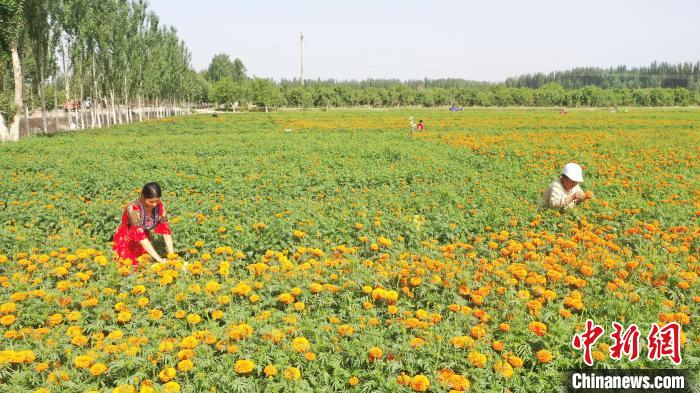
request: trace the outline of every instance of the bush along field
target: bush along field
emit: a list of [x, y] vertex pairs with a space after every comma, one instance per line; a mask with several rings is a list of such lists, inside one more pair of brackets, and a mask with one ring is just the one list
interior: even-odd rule
[[[435, 110], [309, 112], [177, 117], [101, 130], [33, 138], [0, 148], [0, 392], [268, 392], [413, 391], [537, 392], [558, 390], [566, 383], [561, 370], [585, 367], [583, 353], [572, 346], [573, 337], [584, 332], [589, 319], [606, 330], [591, 349], [594, 368], [681, 368], [699, 371], [700, 239], [700, 110], [633, 110], [629, 113], [574, 109], [564, 116], [553, 110], [471, 110], [453, 113]], [[110, 242], [126, 202], [136, 199], [143, 183], [159, 181], [178, 253], [159, 264], [144, 257], [137, 269], [113, 256]], [[537, 210], [537, 200], [565, 163], [572, 161], [584, 166], [584, 189], [596, 195], [569, 213]], [[681, 363], [676, 366], [670, 356], [650, 357], [648, 335], [654, 324], [661, 327], [678, 323]], [[611, 359], [613, 323], [639, 326], [639, 359]], [[425, 131], [410, 133], [408, 116], [424, 120]]]

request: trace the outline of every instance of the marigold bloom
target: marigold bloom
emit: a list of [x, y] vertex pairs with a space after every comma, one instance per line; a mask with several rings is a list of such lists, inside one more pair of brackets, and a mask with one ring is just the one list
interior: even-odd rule
[[102, 363], [96, 363], [90, 367], [90, 373], [94, 376], [98, 376], [108, 371], [108, 368]]
[[294, 380], [292, 381], [299, 380], [301, 377], [301, 373], [299, 369], [295, 367], [290, 367], [286, 369], [285, 370], [283, 374], [284, 378], [290, 380]]
[[292, 340], [292, 348], [297, 352], [307, 352], [310, 348], [310, 344], [309, 342], [306, 338], [302, 337], [298, 337]]
[[421, 374], [419, 374], [411, 378], [410, 385], [413, 391], [420, 392], [424, 392], [428, 390], [430, 386], [430, 382], [428, 378]]
[[470, 363], [474, 366], [479, 368], [483, 368], [485, 366], [487, 359], [486, 355], [483, 354], [475, 351], [471, 351], [468, 355], [468, 359]]
[[381, 359], [383, 355], [383, 350], [382, 352], [381, 348], [374, 346], [376, 347], [371, 347], [368, 351], [368, 360], [371, 362]]
[[541, 363], [547, 363], [554, 359], [552, 353], [547, 350], [541, 350], [536, 353], [536, 356], [537, 360]]
[[234, 370], [237, 374], [244, 375], [251, 373], [254, 369], [255, 368], [255, 364], [253, 361], [244, 359], [242, 360], [237, 360], [234, 366]]
[[265, 375], [269, 378], [271, 378], [277, 375], [277, 368], [273, 365], [267, 365], [263, 370]]
[[538, 336], [544, 336], [547, 332], [547, 327], [544, 323], [533, 321], [528, 324], [528, 327], [530, 331], [531, 331]]

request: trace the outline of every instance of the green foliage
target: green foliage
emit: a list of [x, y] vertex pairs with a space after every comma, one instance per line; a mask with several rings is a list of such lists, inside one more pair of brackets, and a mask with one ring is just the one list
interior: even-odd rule
[[241, 60], [237, 58], [232, 62], [228, 54], [218, 54], [213, 57], [207, 71], [207, 77], [213, 82], [218, 82], [224, 78], [228, 77], [237, 82], [241, 82], [247, 78], [246, 73], [246, 69]]
[[6, 92], [0, 92], [0, 114], [2, 114], [6, 127], [10, 124], [15, 115], [18, 111], [18, 108], [14, 101], [14, 94], [10, 91]]

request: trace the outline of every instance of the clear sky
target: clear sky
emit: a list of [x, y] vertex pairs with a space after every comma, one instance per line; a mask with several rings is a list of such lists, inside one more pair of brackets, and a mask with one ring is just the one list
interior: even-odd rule
[[508, 77], [526, 73], [555, 71], [581, 66], [641, 66], [656, 61], [679, 62], [700, 60], [700, 0], [653, 0], [619, 1], [613, 0], [539, 1], [515, 0], [475, 1], [362, 0], [338, 1], [333, 0], [245, 1], [205, 0], [150, 0], [150, 8], [160, 16], [162, 23], [174, 26], [192, 53], [192, 64], [196, 70], [205, 69], [215, 54], [224, 53], [240, 58], [248, 68], [248, 74], [276, 79], [298, 77], [300, 72], [299, 33], [304, 32], [304, 78], [342, 79], [389, 78], [412, 79], [454, 77], [474, 80], [501, 81]]

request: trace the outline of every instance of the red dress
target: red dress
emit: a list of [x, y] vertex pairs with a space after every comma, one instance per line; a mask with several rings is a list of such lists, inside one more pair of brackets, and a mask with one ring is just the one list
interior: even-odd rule
[[147, 238], [151, 240], [150, 231], [154, 229], [156, 234], [171, 234], [165, 210], [161, 201], [153, 210], [153, 214], [149, 216], [146, 215], [146, 209], [138, 200], [127, 204], [122, 215], [121, 223], [114, 236], [114, 241], [113, 250], [116, 251], [120, 258], [131, 259], [134, 265], [138, 264], [137, 258], [142, 255], [147, 253], [139, 242]]

